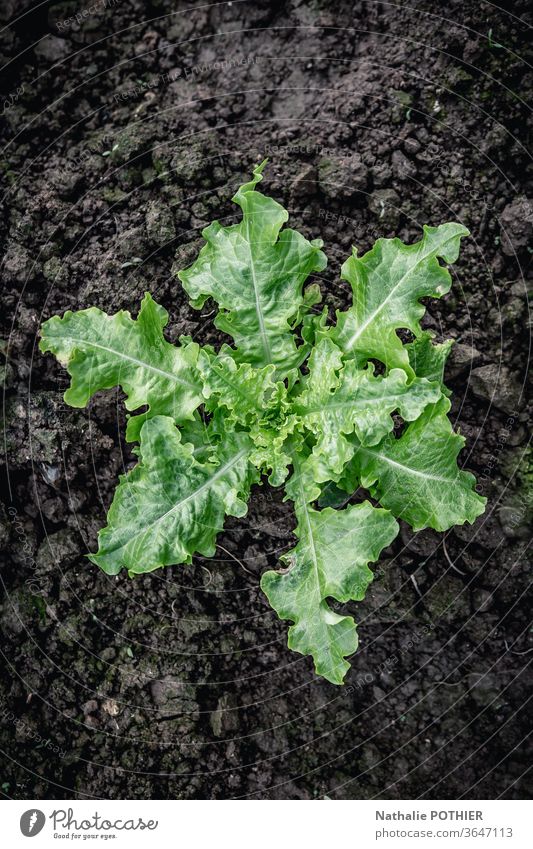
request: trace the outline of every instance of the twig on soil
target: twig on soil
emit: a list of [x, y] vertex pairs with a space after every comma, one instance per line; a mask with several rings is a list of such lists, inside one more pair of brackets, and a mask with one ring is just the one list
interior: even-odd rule
[[413, 573], [410, 576], [410, 580], [411, 580], [419, 597], [422, 598], [422, 592], [421, 592], [415, 577]]
[[210, 323], [209, 320], [216, 312], [216, 309], [212, 310], [206, 314], [201, 313], [200, 318], [208, 319], [198, 328], [197, 327], [197, 332], [201, 332], [203, 329], [205, 327]]
[[202, 565], [201, 568], [205, 571], [206, 571], [209, 577], [208, 580], [207, 584], [204, 585], [204, 588], [208, 587], [212, 581], [213, 579], [213, 575], [211, 571], [205, 566]]
[[255, 577], [253, 572], [246, 567], [233, 553], [229, 551], [221, 545], [217, 543], [217, 547], [221, 549], [224, 552], [231, 558], [237, 562], [247, 573]]
[[509, 653], [520, 656], [526, 655], [532, 652], [533, 652], [533, 648], [528, 649], [523, 651], [515, 651], [509, 648], [509, 646], [507, 641], [504, 637], [504, 643], [506, 648]]
[[446, 546], [445, 540], [443, 537], [442, 542], [443, 550], [447, 561], [450, 567], [464, 577], [466, 576], [466, 573], [460, 570], [454, 563], [451, 559], [448, 553]]

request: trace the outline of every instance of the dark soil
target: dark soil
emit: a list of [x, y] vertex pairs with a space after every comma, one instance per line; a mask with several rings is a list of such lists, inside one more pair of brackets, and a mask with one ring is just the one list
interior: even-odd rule
[[[533, 487], [525, 386], [529, 361], [528, 296], [533, 220], [526, 143], [532, 77], [526, 51], [531, 19], [525, 0], [508, 4], [506, 12], [487, 2], [334, 2], [330, 0], [204, 4], [123, 0], [82, 16], [91, 3], [3, 1], [1, 14], [14, 20], [0, 35], [4, 71], [2, 220], [6, 475], [3, 480], [3, 686], [0, 716], [4, 761], [0, 781], [4, 796], [18, 798], [520, 798], [528, 795], [528, 665], [532, 658], [527, 547]], [[311, 661], [286, 649], [286, 624], [278, 621], [259, 589], [259, 577], [292, 543], [293, 514], [278, 490], [256, 488], [246, 519], [228, 521], [217, 557], [135, 579], [107, 577], [84, 558], [104, 521], [119, 474], [135, 460], [124, 440], [124, 412], [120, 392], [101, 393], [86, 410], [73, 410], [62, 402], [67, 376], [53, 357], [37, 352], [38, 326], [50, 315], [93, 305], [136, 312], [145, 289], [170, 310], [169, 340], [187, 332], [201, 343], [222, 341], [208, 304], [200, 315], [189, 307], [174, 272], [195, 257], [203, 227], [214, 218], [235, 220], [230, 196], [264, 155], [270, 158], [263, 186], [289, 209], [292, 226], [323, 240], [331, 263], [319, 282], [332, 308], [350, 302], [338, 270], [353, 243], [366, 250], [378, 235], [417, 239], [422, 225], [458, 219], [473, 232], [453, 270], [453, 291], [428, 305], [426, 327], [457, 342], [446, 377], [454, 392], [453, 419], [468, 440], [461, 461], [477, 475], [490, 507], [476, 526], [414, 535], [406, 527], [379, 566], [372, 592], [357, 609], [361, 645], [342, 689], [315, 677]]]

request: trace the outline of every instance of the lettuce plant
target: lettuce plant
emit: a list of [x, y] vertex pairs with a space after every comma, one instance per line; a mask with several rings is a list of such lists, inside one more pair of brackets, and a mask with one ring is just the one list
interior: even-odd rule
[[[95, 307], [50, 318], [42, 327], [41, 351], [54, 353], [72, 377], [64, 401], [80, 408], [99, 390], [121, 386], [130, 412], [125, 438], [137, 445], [138, 464], [120, 479], [96, 553], [88, 558], [111, 576], [126, 568], [131, 576], [172, 564], [189, 563], [195, 553], [211, 558], [226, 515], [244, 517], [252, 486], [265, 474], [274, 487], [282, 486], [295, 509], [297, 546], [282, 556], [283, 568], [263, 574], [261, 587], [280, 618], [291, 622], [288, 647], [313, 658], [317, 674], [340, 685], [359, 642], [353, 617], [332, 609], [331, 599], [341, 603], [362, 599], [373, 576], [369, 566], [397, 536], [400, 517], [415, 530], [429, 527], [439, 531], [476, 519], [484, 510], [484, 499], [474, 492], [474, 477], [456, 464], [465, 439], [453, 431], [448, 415], [450, 403], [442, 377], [451, 342], [437, 345], [421, 327], [422, 297], [440, 297], [450, 289], [451, 277], [445, 265], [455, 261], [466, 229], [455, 222], [424, 228], [421, 240], [409, 246], [396, 239], [381, 239], [361, 258], [355, 249], [342, 267], [341, 277], [351, 285], [353, 304], [332, 322], [312, 308], [320, 301], [319, 286], [311, 279], [327, 265], [322, 245], [285, 226], [289, 215], [279, 203], [257, 191], [264, 162], [232, 198], [242, 211], [240, 223], [225, 227], [216, 221], [202, 232], [206, 242], [194, 263], [177, 274], [194, 307], [200, 309], [209, 297], [219, 306], [215, 326], [234, 341], [215, 350], [182, 336], [176, 346], [164, 338], [167, 312], [146, 293], [136, 320], [123, 310], [110, 317]], [[365, 489], [370, 497], [339, 509], [324, 505], [332, 490], [350, 495]], [[405, 344], [397, 332], [407, 328], [413, 341]]]

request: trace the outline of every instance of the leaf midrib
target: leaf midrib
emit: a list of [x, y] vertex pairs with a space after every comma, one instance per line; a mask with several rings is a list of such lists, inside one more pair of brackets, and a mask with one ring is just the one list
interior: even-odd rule
[[[155, 373], [175, 381], [177, 383], [194, 388], [196, 388], [195, 384], [179, 377], [172, 372], [168, 372], [155, 366], [112, 348], [105, 346], [93, 341], [79, 339], [72, 337], [68, 337], [70, 341], [81, 346], [90, 347], [98, 349], [114, 355], [118, 358], [126, 360]], [[69, 357], [69, 363], [72, 356], [79, 349], [74, 348], [71, 357]]]
[[263, 351], [268, 363], [272, 363], [272, 355], [264, 321], [255, 269], [254, 259], [252, 253], [252, 246], [249, 228], [249, 214], [245, 214], [244, 220], [246, 233], [246, 242], [248, 246], [249, 258], [254, 294], [256, 308], [256, 312], [258, 319]]
[[392, 466], [401, 469], [414, 476], [423, 478], [425, 479], [438, 481], [449, 485], [454, 483], [455, 478], [447, 478], [440, 476], [431, 474], [426, 472], [422, 472], [418, 470], [394, 460], [386, 455], [368, 448], [360, 446], [357, 450], [371, 455], [380, 459]]
[[[146, 534], [175, 511], [190, 501], [195, 499], [205, 491], [213, 486], [215, 482], [225, 475], [240, 459], [246, 455], [247, 449], [243, 448], [221, 467], [199, 487], [187, 496], [175, 504], [167, 511], [137, 533], [130, 534], [126, 544], [118, 546], [117, 549], [110, 549], [113, 551], [126, 548], [135, 540], [140, 536]], [[96, 554], [108, 554], [111, 552], [107, 551], [105, 552], [99, 552]]]
[[[263, 408], [260, 402], [259, 402], [251, 395], [246, 392], [241, 386], [238, 381], [231, 382], [230, 378], [225, 375], [222, 364], [217, 370], [215, 360], [215, 364], [210, 362], [207, 364], [210, 370], [219, 377], [219, 378], [227, 387], [236, 392], [257, 411], [261, 412]], [[238, 371], [238, 366], [237, 370], [230, 375], [232, 376], [236, 376]], [[217, 390], [212, 391], [216, 394]]]
[[449, 242], [458, 237], [458, 234], [454, 234], [441, 242], [438, 247], [433, 249], [421, 257], [402, 277], [376, 309], [363, 323], [346, 343], [348, 351], [350, 350], [361, 335], [379, 314], [398, 289], [410, 275], [414, 273], [421, 263], [432, 256], [437, 256], [437, 249], [441, 252], [443, 247]]
[[322, 599], [322, 586], [319, 573], [318, 560], [311, 522], [309, 516], [309, 511], [301, 475], [298, 484], [300, 494], [301, 502], [305, 516], [305, 520], [312, 557], [313, 569], [316, 577], [317, 593], [317, 606], [319, 606]]

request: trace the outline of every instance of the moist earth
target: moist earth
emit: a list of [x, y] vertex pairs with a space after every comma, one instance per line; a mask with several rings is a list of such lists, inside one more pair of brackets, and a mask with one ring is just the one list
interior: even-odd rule
[[[489, 3], [281, 2], [198, 4], [109, 0], [95, 11], [77, 2], [31, 4], [6, 0], [0, 14], [13, 24], [1, 31], [3, 115], [2, 294], [5, 465], [2, 483], [2, 611], [1, 792], [10, 798], [522, 798], [530, 795], [527, 700], [531, 651], [528, 547], [533, 485], [526, 388], [529, 363], [528, 299], [533, 218], [527, 137], [532, 76], [526, 51], [532, 12], [518, 0], [501, 8]], [[262, 158], [269, 157], [263, 188], [288, 208], [291, 226], [324, 241], [330, 264], [318, 281], [331, 312], [350, 304], [350, 292], [338, 273], [353, 244], [366, 251], [379, 236], [419, 239], [422, 225], [458, 220], [472, 231], [454, 268], [451, 294], [429, 302], [424, 325], [440, 339], [456, 339], [445, 377], [453, 395], [452, 420], [467, 440], [460, 463], [476, 474], [489, 509], [474, 525], [414, 534], [406, 525], [375, 569], [375, 580], [365, 602], [347, 606], [359, 623], [360, 646], [342, 688], [315, 677], [311, 661], [286, 649], [287, 624], [279, 621], [259, 589], [260, 575], [294, 544], [292, 509], [267, 483], [255, 488], [247, 517], [228, 520], [215, 556], [136, 578], [105, 576], [83, 556], [94, 547], [118, 479], [136, 460], [124, 438], [125, 416], [121, 392], [99, 393], [84, 410], [70, 409], [61, 398], [69, 378], [54, 358], [37, 351], [39, 325], [51, 315], [94, 305], [111, 313], [124, 308], [136, 314], [146, 289], [169, 310], [168, 340], [191, 334], [201, 344], [227, 341], [213, 325], [214, 304], [193, 311], [175, 276], [202, 246], [201, 230], [212, 220], [238, 221], [231, 196]]]

